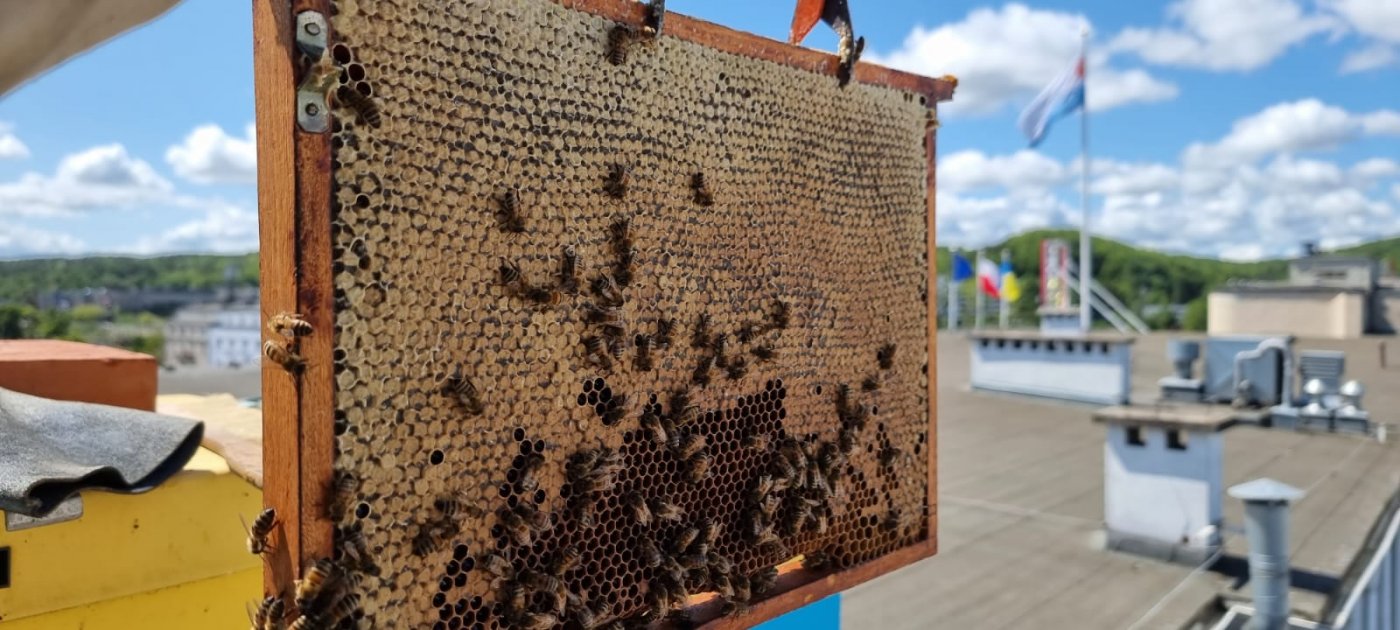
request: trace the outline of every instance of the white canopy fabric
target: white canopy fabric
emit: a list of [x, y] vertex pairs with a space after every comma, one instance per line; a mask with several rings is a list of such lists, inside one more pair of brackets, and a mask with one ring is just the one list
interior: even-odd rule
[[26, 81], [111, 38], [157, 17], [175, 5], [180, 0], [0, 0], [0, 98]]

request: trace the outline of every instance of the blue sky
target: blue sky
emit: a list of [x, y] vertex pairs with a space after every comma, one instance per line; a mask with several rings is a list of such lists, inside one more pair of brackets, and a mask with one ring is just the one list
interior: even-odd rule
[[[1174, 2], [1067, 2], [1001, 3], [854, 0], [854, 23], [868, 41], [866, 59], [934, 76], [954, 73], [961, 81], [954, 104], [943, 106], [940, 139], [939, 242], [968, 247], [991, 243], [1022, 229], [1078, 223], [1078, 120], [1061, 121], [1037, 151], [1029, 151], [1014, 124], [1018, 111], [1077, 55], [1081, 28], [1091, 29], [1089, 98], [1094, 189], [1092, 218], [1099, 233], [1155, 248], [1243, 259], [1293, 254], [1303, 238], [1334, 246], [1400, 234], [1400, 3], [1393, 0], [1182, 0]], [[224, 0], [186, 0], [170, 13], [0, 97], [0, 257], [106, 252], [247, 251], [256, 248], [250, 3]], [[786, 37], [792, 3], [671, 0], [667, 8], [776, 38]], [[820, 26], [806, 45], [833, 50], [835, 37]]]

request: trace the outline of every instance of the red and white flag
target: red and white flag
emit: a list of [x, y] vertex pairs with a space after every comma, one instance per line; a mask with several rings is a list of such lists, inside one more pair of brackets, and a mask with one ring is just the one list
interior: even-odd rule
[[998, 265], [987, 259], [979, 259], [977, 268], [978, 286], [982, 292], [995, 299], [1000, 299], [1000, 280], [1001, 274]]

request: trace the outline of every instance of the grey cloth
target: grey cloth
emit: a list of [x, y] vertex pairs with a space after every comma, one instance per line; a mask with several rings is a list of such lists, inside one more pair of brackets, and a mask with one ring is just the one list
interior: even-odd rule
[[0, 389], [0, 509], [35, 517], [44, 516], [70, 496], [83, 489], [100, 489], [128, 493], [146, 492], [180, 471], [198, 449], [203, 435], [202, 422], [120, 407], [52, 400]]

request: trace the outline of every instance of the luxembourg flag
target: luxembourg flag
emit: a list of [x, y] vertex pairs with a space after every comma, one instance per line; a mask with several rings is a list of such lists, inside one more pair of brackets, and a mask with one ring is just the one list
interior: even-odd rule
[[1000, 284], [1001, 274], [998, 265], [987, 259], [979, 259], [977, 268], [978, 284], [981, 291], [994, 299], [1000, 299]]
[[1067, 70], [1041, 92], [1026, 108], [1019, 117], [1018, 126], [1029, 140], [1031, 148], [1037, 146], [1044, 137], [1050, 124], [1055, 120], [1077, 110], [1085, 104], [1085, 68], [1084, 59], [1081, 55], [1072, 67]]

